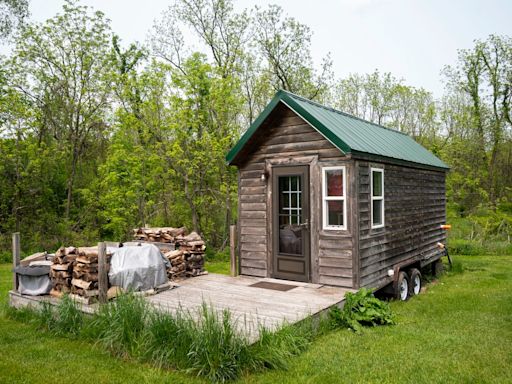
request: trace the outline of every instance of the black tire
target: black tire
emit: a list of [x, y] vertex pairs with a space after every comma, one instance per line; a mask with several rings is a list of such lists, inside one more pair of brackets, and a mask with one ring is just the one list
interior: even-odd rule
[[409, 297], [409, 279], [406, 273], [402, 271], [400, 271], [398, 277], [397, 282], [395, 290], [395, 298], [402, 301], [406, 301]]
[[409, 272], [409, 296], [413, 296], [418, 295], [421, 291], [422, 283], [421, 278], [421, 274], [419, 270], [415, 268], [412, 268]]
[[443, 263], [442, 263], [441, 259], [439, 259], [435, 261], [431, 264], [432, 271], [432, 275], [435, 277], [438, 277], [443, 273], [444, 269]]

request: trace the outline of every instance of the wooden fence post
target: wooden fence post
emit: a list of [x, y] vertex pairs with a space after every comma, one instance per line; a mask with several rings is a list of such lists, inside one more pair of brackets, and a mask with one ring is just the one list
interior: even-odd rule
[[108, 282], [106, 250], [106, 243], [101, 241], [98, 245], [98, 279], [99, 301], [101, 303], [106, 303], [108, 299], [107, 298]]
[[236, 259], [236, 225], [231, 225], [230, 228], [230, 268], [231, 276], [236, 276], [238, 275], [238, 271]]
[[[21, 233], [17, 232], [12, 234], [12, 246], [13, 264], [13, 268], [16, 268], [20, 263], [20, 234]], [[17, 291], [18, 289], [18, 278], [17, 274], [13, 271], [13, 291]]]

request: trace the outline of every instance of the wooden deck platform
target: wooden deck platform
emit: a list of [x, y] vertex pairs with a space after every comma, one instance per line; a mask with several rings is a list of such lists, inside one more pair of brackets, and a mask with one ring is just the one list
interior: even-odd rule
[[[237, 326], [240, 330], [246, 332], [250, 339], [256, 340], [261, 326], [271, 329], [275, 329], [286, 323], [292, 323], [302, 320], [308, 316], [318, 314], [332, 306], [342, 304], [345, 292], [352, 291], [344, 288], [264, 278], [259, 278], [246, 276], [232, 277], [216, 274], [210, 274], [180, 281], [177, 287], [145, 298], [157, 308], [164, 311], [175, 312], [180, 308], [193, 314], [197, 313], [203, 303], [210, 305], [216, 310], [221, 311], [225, 309], [230, 311]], [[10, 304], [17, 307], [36, 304], [40, 300], [49, 300], [56, 304], [56, 300], [47, 296], [33, 297], [23, 295], [10, 291]], [[273, 289], [255, 287], [251, 285], [262, 282], [271, 283], [277, 283], [274, 288], [288, 289], [280, 285], [290, 285], [295, 287], [285, 291]], [[91, 313], [97, 308], [97, 304], [81, 306], [85, 312]]]

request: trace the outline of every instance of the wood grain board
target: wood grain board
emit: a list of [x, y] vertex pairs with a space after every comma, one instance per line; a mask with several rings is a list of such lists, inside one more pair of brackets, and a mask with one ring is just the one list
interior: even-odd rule
[[[251, 340], [257, 340], [261, 325], [273, 330], [287, 323], [293, 323], [320, 312], [343, 301], [344, 295], [349, 289], [266, 278], [259, 278], [247, 276], [232, 277], [215, 274], [211, 274], [182, 281], [180, 287], [146, 298], [154, 305], [165, 311], [175, 312], [181, 309], [196, 315], [204, 302], [219, 311], [226, 309], [230, 311], [237, 326], [240, 330], [247, 333]], [[287, 291], [278, 291], [250, 286], [259, 282], [266, 282], [282, 284], [289, 284], [295, 287]]]

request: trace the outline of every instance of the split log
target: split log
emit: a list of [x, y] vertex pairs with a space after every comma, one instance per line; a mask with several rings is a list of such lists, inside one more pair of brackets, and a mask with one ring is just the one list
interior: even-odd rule
[[89, 289], [91, 287], [92, 283], [91, 281], [86, 281], [79, 279], [73, 278], [71, 282], [73, 286], [75, 286], [85, 290]]
[[98, 260], [98, 256], [88, 256], [80, 254], [76, 259], [77, 264], [78, 263], [87, 264], [95, 264], [97, 267]]
[[67, 270], [63, 271], [50, 270], [50, 278], [57, 279], [63, 279], [71, 277], [71, 272]]
[[71, 271], [73, 267], [73, 264], [71, 263], [66, 263], [64, 264], [52, 264], [50, 267], [51, 270], [56, 271]]
[[50, 292], [51, 297], [62, 298], [64, 294], [61, 290], [58, 290], [54, 288], [52, 288]]
[[91, 247], [79, 247], [78, 249], [78, 253], [80, 256], [93, 257], [98, 257], [98, 248], [97, 246], [93, 246]]

